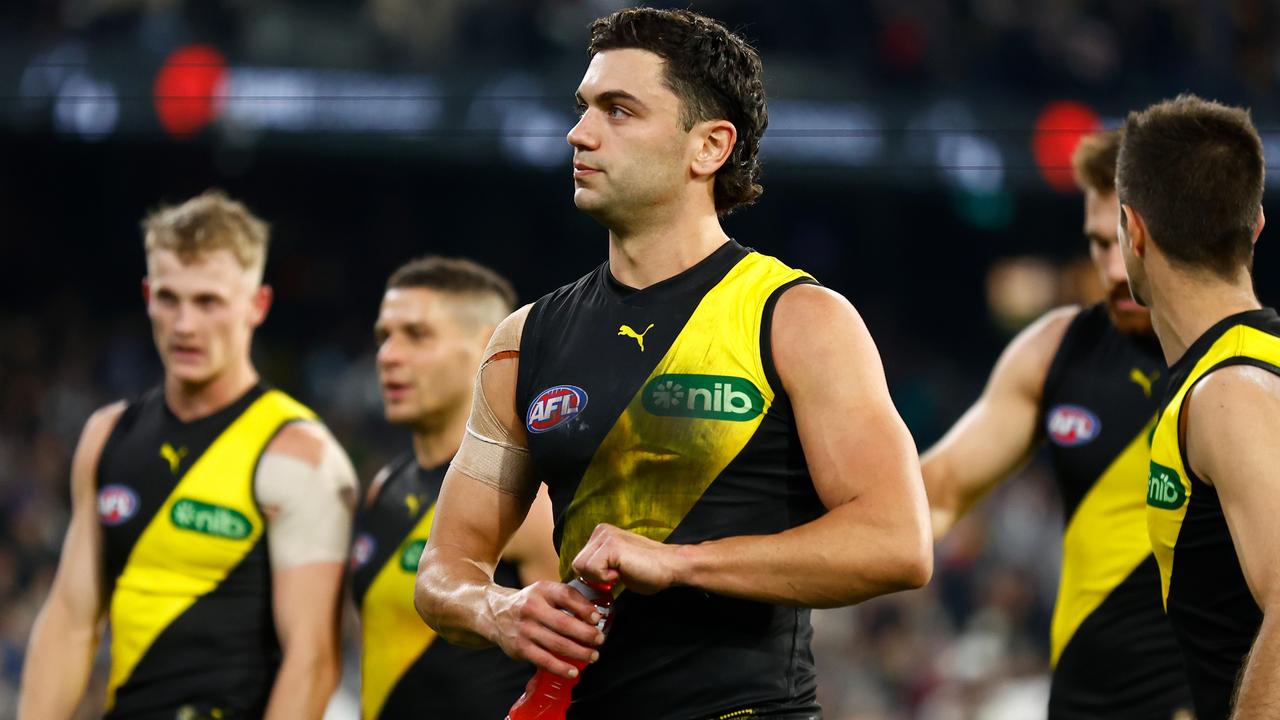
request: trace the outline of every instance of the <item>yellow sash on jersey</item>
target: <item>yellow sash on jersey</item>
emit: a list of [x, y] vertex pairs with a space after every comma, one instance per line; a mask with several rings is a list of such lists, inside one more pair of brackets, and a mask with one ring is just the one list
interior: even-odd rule
[[404, 674], [432, 644], [437, 635], [417, 614], [413, 601], [417, 567], [432, 524], [435, 508], [434, 503], [424, 514], [374, 578], [365, 595], [361, 614], [363, 647], [362, 660], [362, 717], [368, 720], [377, 718], [389, 696]]
[[[674, 342], [597, 449], [565, 513], [564, 529], [559, 550], [562, 577], [572, 578], [572, 562], [598, 523], [607, 522], [661, 542], [667, 538], [715, 479], [751, 439], [776, 395], [762, 369], [760, 336], [764, 305], [775, 290], [808, 274], [789, 268], [771, 257], [752, 252], [741, 259], [702, 300]], [[613, 328], [601, 328], [601, 333], [617, 331]]]
[[1077, 507], [1064, 533], [1061, 579], [1051, 626], [1051, 666], [1056, 666], [1065, 648], [1080, 626], [1102, 603], [1152, 552], [1146, 529], [1146, 510], [1141, 479], [1150, 457], [1148, 439], [1154, 423], [1154, 417], [1112, 462], [1089, 490]]
[[311, 411], [283, 393], [272, 389], [261, 396], [221, 433], [181, 479], [139, 537], [115, 585], [110, 603], [111, 665], [107, 691], [107, 710], [114, 706], [117, 690], [124, 684], [160, 634], [195, 603], [218, 586], [255, 546], [265, 527], [254, 497], [253, 475], [262, 450], [283, 425], [294, 420], [315, 418]]
[[1199, 359], [1178, 390], [1162, 411], [1153, 437], [1151, 458], [1148, 476], [1147, 517], [1150, 541], [1160, 569], [1163, 600], [1166, 610], [1174, 566], [1177, 541], [1188, 509], [1194, 486], [1184, 465], [1179, 426], [1181, 411], [1187, 394], [1202, 377], [1222, 361], [1234, 358], [1251, 358], [1280, 367], [1280, 338], [1246, 325], [1236, 325], [1227, 330]]

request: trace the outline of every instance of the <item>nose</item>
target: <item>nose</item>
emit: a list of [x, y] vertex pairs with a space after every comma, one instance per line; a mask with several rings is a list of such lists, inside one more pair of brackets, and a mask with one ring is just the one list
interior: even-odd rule
[[189, 303], [183, 302], [178, 302], [173, 328], [174, 332], [183, 335], [189, 334], [194, 332], [196, 327], [196, 311]]
[[1104, 252], [1103, 263], [1108, 279], [1114, 283], [1127, 282], [1127, 276], [1122, 253], [1119, 242], [1115, 242], [1110, 244]]
[[402, 358], [398, 342], [394, 336], [389, 336], [379, 346], [376, 356], [376, 361], [379, 369], [386, 369], [394, 366], [401, 362]]
[[576, 150], [593, 150], [599, 146], [599, 138], [592, 128], [591, 116], [594, 115], [589, 108], [579, 119], [577, 123], [570, 129], [566, 136], [567, 143]]

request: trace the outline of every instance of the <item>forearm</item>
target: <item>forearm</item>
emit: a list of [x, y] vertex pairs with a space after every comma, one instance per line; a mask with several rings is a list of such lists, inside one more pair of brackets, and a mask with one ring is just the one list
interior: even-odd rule
[[96, 623], [85, 627], [78, 626], [67, 617], [65, 611], [49, 604], [42, 611], [35, 622], [24, 666], [18, 713], [19, 720], [42, 720], [70, 718], [81, 700], [89, 681], [98, 640]]
[[264, 718], [268, 720], [290, 720], [296, 718], [321, 718], [338, 682], [341, 671], [340, 654], [336, 643], [323, 646], [286, 648], [272, 691]]
[[1250, 652], [1243, 672], [1232, 720], [1252, 720], [1280, 716], [1280, 626], [1280, 612], [1272, 611], [1266, 613], [1262, 626]]
[[854, 604], [882, 594], [920, 587], [927, 582], [932, 570], [931, 542], [924, 524], [906, 520], [896, 523], [872, 522], [855, 500], [832, 510], [815, 521], [775, 535], [741, 536], [673, 548], [677, 558], [674, 584], [692, 586], [710, 592], [764, 602], [820, 608]]
[[977, 497], [968, 497], [977, 493], [963, 493], [960, 486], [946, 461], [945, 454], [935, 451], [931, 451], [923, 456], [921, 462], [921, 470], [925, 483], [930, 512], [931, 527], [934, 538], [941, 539], [947, 534], [959, 519], [976, 501]]
[[447, 546], [434, 547], [428, 545], [422, 558], [414, 596], [415, 607], [422, 619], [442, 637], [453, 644], [469, 647], [485, 647], [496, 644], [498, 629], [495, 617], [498, 606], [507, 601], [515, 594], [514, 590], [494, 584], [490, 570], [483, 565], [466, 557], [455, 548]]

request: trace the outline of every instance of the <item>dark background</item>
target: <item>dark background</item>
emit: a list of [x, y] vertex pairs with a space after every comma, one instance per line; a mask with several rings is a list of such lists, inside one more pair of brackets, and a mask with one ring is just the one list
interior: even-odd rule
[[[424, 253], [470, 256], [509, 276], [526, 302], [585, 273], [605, 259], [606, 234], [572, 206], [567, 144], [572, 92], [584, 68], [589, 19], [621, 6], [608, 0], [334, 0], [298, 2], [44, 0], [0, 6], [0, 718], [11, 714], [30, 622], [48, 590], [67, 516], [67, 470], [79, 427], [96, 406], [152, 386], [160, 376], [139, 291], [144, 268], [139, 221], [148, 210], [216, 186], [243, 200], [274, 227], [266, 278], [276, 288], [276, 303], [254, 346], [263, 376], [313, 406], [333, 428], [366, 480], [408, 437], [383, 425], [373, 371], [372, 326], [385, 277], [401, 262]], [[732, 237], [808, 271], [854, 301], [879, 344], [895, 401], [923, 451], [975, 398], [995, 357], [1015, 330], [1050, 306], [1090, 297], [1080, 196], [1061, 186], [1065, 155], [1081, 130], [1118, 123], [1126, 111], [1186, 90], [1253, 107], [1274, 176], [1279, 153], [1280, 4], [1273, 0], [1096, 2], [759, 2], [692, 2], [753, 40], [764, 58], [774, 120], [766, 137], [765, 196], [724, 222]], [[1055, 593], [1060, 525], [1055, 489], [1038, 460], [941, 545], [932, 587], [815, 617], [824, 702], [832, 719], [1036, 718], [1043, 713], [1048, 619]], [[201, 94], [180, 82], [161, 93], [156, 82], [174, 51], [194, 43], [218, 49], [223, 80], [205, 118], [187, 135], [166, 130], [161, 114]], [[1261, 299], [1272, 302], [1279, 269], [1266, 231], [1259, 245], [1255, 271]], [[1045, 113], [1065, 100], [1086, 111], [1055, 121]], [[351, 677], [332, 714], [350, 718]]]

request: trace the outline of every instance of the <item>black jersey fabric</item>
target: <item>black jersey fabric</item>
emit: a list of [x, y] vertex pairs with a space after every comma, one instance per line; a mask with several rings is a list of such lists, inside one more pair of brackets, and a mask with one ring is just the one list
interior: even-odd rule
[[1065, 514], [1062, 572], [1052, 629], [1053, 668], [1049, 712], [1051, 720], [1117, 719], [1167, 720], [1179, 709], [1191, 707], [1186, 678], [1176, 642], [1160, 602], [1158, 573], [1146, 533], [1145, 474], [1155, 413], [1168, 375], [1155, 337], [1126, 335], [1115, 327], [1102, 303], [1082, 310], [1070, 324], [1049, 369], [1043, 392], [1039, 426], [1046, 439]]
[[102, 528], [104, 577], [110, 597], [111, 672], [108, 684], [107, 718], [219, 717], [228, 719], [261, 717], [280, 661], [271, 603], [271, 569], [265, 541], [265, 519], [257, 505], [253, 478], [260, 455], [280, 428], [292, 421], [315, 418], [311, 412], [280, 392], [258, 385], [221, 411], [183, 423], [168, 409], [161, 389], [152, 390], [126, 407], [104, 445], [96, 477], [99, 522]]
[[[525, 419], [534, 472], [549, 488], [556, 517], [556, 538], [564, 577], [569, 580], [572, 560], [598, 522], [609, 522], [659, 541], [681, 544], [739, 535], [777, 533], [818, 517], [823, 510], [806, 467], [790, 405], [773, 370], [768, 338], [773, 305], [784, 289], [813, 279], [731, 240], [691, 269], [640, 291], [619, 284], [605, 265], [534, 303], [522, 336], [515, 410]], [[730, 598], [690, 588], [672, 588], [647, 597], [623, 590], [615, 603], [613, 625], [598, 662], [586, 668], [574, 692], [571, 720], [604, 718], [653, 720], [730, 717], [789, 712], [817, 718], [809, 610]]]
[[[362, 688], [364, 717], [370, 720], [424, 720], [434, 718], [465, 720], [501, 719], [521, 693], [532, 674], [532, 666], [509, 658], [498, 648], [470, 649], [454, 646], [436, 636], [417, 615], [413, 605], [413, 585], [419, 559], [429, 535], [430, 521], [448, 465], [423, 469], [410, 451], [381, 471], [387, 475], [372, 502], [358, 514], [352, 560], [352, 587], [366, 635], [361, 667], [367, 680]], [[522, 587], [515, 565], [502, 561], [495, 567], [495, 581], [510, 588]]]
[[1153, 441], [1147, 497], [1149, 528], [1160, 570], [1166, 610], [1184, 654], [1198, 720], [1226, 720], [1241, 670], [1264, 617], [1246, 583], [1216, 488], [1202, 481], [1189, 466], [1180, 422], [1186, 398], [1200, 380], [1223, 367], [1246, 364], [1280, 375], [1280, 319], [1271, 307], [1232, 315], [1216, 323], [1191, 345], [1173, 367]]

